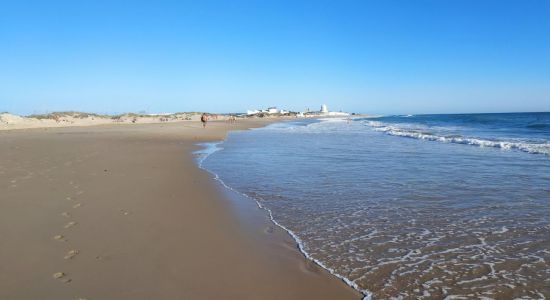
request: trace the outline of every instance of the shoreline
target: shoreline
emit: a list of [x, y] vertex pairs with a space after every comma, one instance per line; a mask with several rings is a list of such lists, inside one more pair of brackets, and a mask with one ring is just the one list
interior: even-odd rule
[[[223, 148], [219, 148], [218, 145], [223, 145], [227, 138], [228, 131], [224, 138], [218, 141], [203, 142], [196, 145], [204, 148], [191, 152], [198, 157], [196, 162], [198, 167], [212, 175], [212, 179], [218, 182], [223, 188], [233, 193], [238, 195], [237, 197], [252, 201], [256, 204], [258, 208], [262, 210], [267, 214], [269, 221], [287, 234], [292, 237], [298, 250], [304, 257], [306, 259], [314, 263], [332, 276], [337, 278], [361, 294], [361, 300], [372, 300], [372, 294], [369, 290], [362, 289], [355, 283], [346, 277], [336, 273], [334, 270], [328, 267], [321, 261], [312, 257], [304, 248], [303, 241], [294, 232], [278, 222], [274, 218], [271, 210], [260, 203], [258, 200], [240, 192], [225, 183], [221, 177], [216, 173], [205, 168], [202, 164], [208, 157], [219, 151], [223, 151]], [[255, 128], [264, 127], [274, 123], [282, 122], [283, 120], [272, 120], [267, 122], [263, 126], [247, 128], [242, 130], [250, 130]]]
[[[339, 279], [362, 295], [361, 300], [368, 300], [372, 299], [372, 294], [369, 290], [362, 289], [355, 283], [346, 277], [336, 273], [333, 269], [328, 267], [321, 261], [312, 257], [304, 248], [303, 240], [294, 232], [274, 219], [271, 209], [261, 204], [258, 200], [236, 190], [224, 182], [219, 175], [202, 166], [202, 162], [208, 158], [211, 155], [219, 151], [223, 151], [223, 148], [217, 148], [217, 146], [225, 142], [225, 138], [221, 141], [198, 144], [204, 147], [205, 153], [201, 152], [202, 150], [195, 151], [194, 154], [204, 155], [199, 158], [197, 162], [198, 167], [212, 174], [214, 180], [215, 180], [224, 188], [238, 195], [242, 198], [253, 201], [254, 203], [268, 215], [270, 222], [282, 230], [294, 240], [299, 252], [307, 259], [311, 261], [333, 276]], [[215, 148], [212, 150], [208, 149], [210, 148]]]
[[255, 207], [256, 203], [232, 203], [206, 170], [199, 169], [192, 155], [197, 143], [223, 139], [228, 130], [239, 130], [261, 126], [275, 120], [255, 120], [231, 124], [213, 121], [204, 131], [198, 123], [136, 124], [132, 126], [100, 126], [4, 131], [0, 134], [0, 148], [5, 154], [0, 162], [0, 176], [6, 184], [1, 187], [6, 197], [0, 203], [0, 235], [7, 246], [0, 250], [0, 298], [70, 298], [105, 299], [133, 297], [138, 299], [186, 297], [192, 299], [208, 299], [222, 295], [227, 299], [288, 299], [361, 299], [359, 293], [321, 268], [313, 265], [297, 250], [293, 239], [278, 228], [264, 228], [266, 214]]

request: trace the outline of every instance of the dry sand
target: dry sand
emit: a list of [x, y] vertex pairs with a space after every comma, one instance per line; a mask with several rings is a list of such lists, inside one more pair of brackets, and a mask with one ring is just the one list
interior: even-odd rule
[[197, 168], [192, 156], [196, 141], [222, 139], [228, 129], [260, 126], [266, 121], [251, 120], [232, 125], [222, 122], [211, 122], [207, 129], [200, 128], [200, 124], [191, 122], [118, 126], [113, 125], [103, 126], [0, 131], [0, 299], [315, 299], [360, 299], [360, 295], [342, 282], [306, 260], [297, 250], [295, 243], [286, 233], [269, 223], [266, 214], [249, 201], [239, 199], [219, 187], [208, 173]]

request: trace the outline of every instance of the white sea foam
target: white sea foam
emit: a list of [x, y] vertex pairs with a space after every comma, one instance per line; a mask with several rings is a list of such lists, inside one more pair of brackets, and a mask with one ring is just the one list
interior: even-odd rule
[[508, 232], [509, 230], [506, 226], [502, 226], [502, 228], [501, 229], [497, 231], [493, 231], [493, 234], [502, 234]]
[[206, 143], [201, 143], [196, 145], [203, 147], [203, 148], [193, 152], [197, 160], [198, 165], [202, 168], [202, 164], [205, 159], [212, 154], [223, 149], [223, 148], [219, 147], [219, 145], [223, 143], [221, 142], [210, 142]]
[[513, 149], [535, 154], [539, 154], [550, 155], [550, 142], [543, 142], [537, 143], [526, 141], [509, 141], [491, 140], [473, 137], [469, 137], [453, 135], [442, 135], [434, 132], [430, 132], [427, 128], [420, 128], [392, 125], [377, 121], [368, 121], [366, 124], [372, 127], [377, 131], [385, 132], [390, 135], [396, 136], [413, 138], [425, 140], [452, 143], [471, 145], [482, 147], [492, 147], [507, 150]]
[[227, 185], [219, 176], [219, 175], [203, 167], [203, 163], [211, 154], [224, 149], [218, 146], [224, 142], [201, 143], [197, 145], [204, 147], [204, 148], [194, 152], [197, 158], [197, 163], [200, 168], [212, 174], [215, 180], [219, 182], [224, 187], [244, 197], [251, 199], [256, 203], [258, 207], [266, 211], [272, 223], [284, 230], [296, 241], [299, 251], [308, 259], [327, 271], [334, 276], [340, 279], [353, 288], [361, 293], [363, 296], [362, 300], [371, 300], [373, 296], [371, 292], [358, 286], [355, 282], [339, 274], [333, 269], [327, 266], [319, 260], [311, 256], [305, 249], [304, 243], [300, 237], [296, 235], [293, 231], [289, 229], [275, 220], [271, 210], [263, 205], [256, 199], [238, 191]]
[[[420, 205], [430, 200], [430, 206], [426, 208], [412, 206], [410, 201], [402, 203], [398, 198], [391, 206], [375, 201], [350, 202], [358, 199], [337, 189], [334, 195], [324, 190], [329, 196], [313, 203], [325, 206], [318, 209], [309, 209], [312, 203], [300, 198], [300, 192], [285, 195], [286, 189], [298, 187], [305, 182], [302, 177], [286, 179], [287, 168], [274, 168], [268, 153], [278, 158], [287, 152], [262, 152], [247, 147], [213, 156], [212, 170], [205, 169], [226, 188], [255, 201], [258, 207], [264, 209], [274, 224], [286, 231], [295, 239], [298, 248], [304, 256], [364, 294], [366, 300], [376, 296], [380, 291], [389, 292], [397, 299], [413, 295], [419, 298], [434, 296], [439, 288], [448, 299], [473, 298], [474, 294], [462, 295], [462, 291], [449, 284], [449, 280], [480, 289], [486, 297], [502, 288], [494, 285], [495, 279], [517, 287], [530, 280], [537, 283], [542, 277], [540, 271], [549, 252], [545, 250], [536, 250], [547, 226], [530, 227], [529, 221], [523, 223], [525, 230], [507, 220], [492, 218], [500, 213], [508, 213], [507, 202], [486, 205], [482, 201], [477, 209], [485, 215], [472, 218], [461, 214], [459, 209], [450, 208], [455, 213], [438, 220], [433, 218], [439, 204], [428, 197], [417, 197]], [[329, 137], [357, 142], [366, 141], [398, 141], [367, 129], [362, 121], [349, 122], [328, 120], [312, 123], [306, 122], [286, 122], [249, 132], [256, 140], [264, 138], [267, 149], [282, 150], [276, 143], [285, 137], [294, 153], [302, 154], [302, 137], [323, 142], [321, 149], [325, 155], [311, 160], [327, 161], [326, 154], [334, 150], [328, 140], [316, 135], [327, 133]], [[221, 160], [227, 155], [229, 165], [249, 156], [251, 151], [266, 163], [257, 174], [262, 175], [277, 171], [283, 182], [272, 182], [270, 186], [258, 186], [259, 181], [252, 177], [243, 182], [224, 175], [228, 169]], [[196, 152], [200, 157], [196, 159], [201, 168], [204, 161], [223, 146], [232, 149], [237, 144], [241, 147], [252, 140], [237, 135], [225, 145], [221, 143], [203, 144], [206, 149]], [[416, 290], [390, 291], [396, 280], [432, 275], [436, 269], [441, 271], [436, 279], [423, 282]], [[432, 136], [436, 135], [429, 132], [459, 132], [460, 128], [439, 128], [413, 125], [400, 129]], [[373, 294], [366, 290], [370, 282], [378, 280], [379, 276], [385, 280], [383, 288], [369, 288]], [[506, 241], [529, 234], [529, 242], [511, 244]], [[354, 188], [378, 181], [363, 182], [350, 177]], [[546, 190], [534, 189], [528, 195], [528, 199], [535, 198]], [[331, 196], [341, 198], [346, 194], [351, 201], [327, 201]], [[502, 269], [499, 264], [506, 261], [517, 261], [520, 268], [513, 264]], [[368, 194], [375, 199], [387, 199], [385, 194], [375, 192]], [[231, 188], [216, 174], [217, 169], [227, 182], [246, 194]], [[334, 187], [334, 183], [323, 186], [326, 181], [322, 179], [320, 189]], [[305, 213], [288, 212], [289, 209], [306, 209]], [[488, 192], [479, 196], [491, 200], [492, 194]], [[526, 155], [530, 159], [538, 161], [541, 157]], [[471, 274], [463, 270], [475, 269], [477, 273]], [[358, 133], [373, 139], [357, 138]], [[387, 127], [387, 124], [378, 122], [378, 127]], [[532, 218], [538, 215], [531, 212], [527, 214]], [[299, 182], [289, 187], [288, 182]], [[382, 182], [380, 189], [389, 185]], [[528, 205], [539, 205], [531, 200]], [[376, 172], [372, 172], [371, 178], [375, 178]], [[493, 174], [491, 167], [486, 173]], [[490, 160], [496, 158], [488, 154]], [[509, 199], [517, 199], [513, 194]], [[385, 270], [392, 271], [385, 275]], [[464, 201], [457, 202], [463, 206]]]
[[349, 118], [342, 118], [338, 117], [340, 118], [319, 118], [318, 120], [322, 122], [330, 123], [331, 122], [336, 123], [347, 122]]

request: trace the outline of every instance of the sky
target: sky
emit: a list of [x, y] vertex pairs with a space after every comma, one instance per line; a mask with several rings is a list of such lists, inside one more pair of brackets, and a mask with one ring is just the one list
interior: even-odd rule
[[494, 1], [490, 0], [402, 1], [150, 1], [20, 1], [3, 1], [0, 10], [0, 111], [25, 114], [72, 110], [103, 113], [200, 111], [219, 112], [237, 112], [270, 106], [294, 110], [319, 109], [321, 104], [327, 104], [330, 110], [378, 114], [550, 111], [550, 0]]

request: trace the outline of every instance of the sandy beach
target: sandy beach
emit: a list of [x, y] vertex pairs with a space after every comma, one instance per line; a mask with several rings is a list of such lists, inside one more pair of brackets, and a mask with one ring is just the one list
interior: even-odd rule
[[360, 299], [361, 295], [339, 280], [305, 259], [290, 236], [270, 223], [264, 211], [225, 190], [212, 179], [212, 175], [198, 168], [192, 154], [198, 142], [222, 139], [228, 130], [263, 126], [267, 121], [247, 120], [233, 124], [212, 121], [205, 130], [198, 122], [180, 122], [160, 124], [112, 125], [0, 131], [0, 299], [316, 299]]

